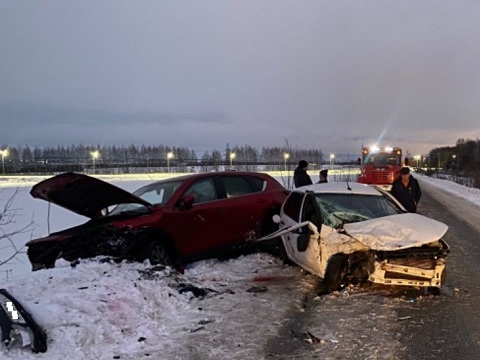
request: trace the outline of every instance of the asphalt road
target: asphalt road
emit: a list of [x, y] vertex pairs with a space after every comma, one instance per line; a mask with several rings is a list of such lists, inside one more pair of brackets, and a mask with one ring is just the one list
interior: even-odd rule
[[419, 205], [419, 212], [443, 222], [450, 226], [445, 238], [451, 248], [447, 265], [447, 282], [440, 296], [428, 299], [417, 303], [409, 308], [397, 309], [400, 316], [411, 316], [411, 320], [402, 323], [400, 343], [405, 347], [405, 351], [401, 359], [458, 359], [467, 360], [480, 359], [480, 218], [480, 211], [476, 206], [434, 187], [430, 187], [421, 183], [424, 194]]
[[442, 190], [421, 182], [423, 193], [418, 209], [420, 213], [446, 223], [450, 227], [445, 237], [451, 248], [447, 261], [447, 282], [439, 294], [433, 295], [421, 290], [409, 290], [378, 287], [349, 287], [340, 292], [318, 297], [315, 293], [306, 295], [302, 306], [293, 308], [284, 320], [278, 337], [268, 340], [264, 359], [390, 359], [395, 360], [456, 359], [468, 360], [480, 359], [480, 235], [479, 208]]

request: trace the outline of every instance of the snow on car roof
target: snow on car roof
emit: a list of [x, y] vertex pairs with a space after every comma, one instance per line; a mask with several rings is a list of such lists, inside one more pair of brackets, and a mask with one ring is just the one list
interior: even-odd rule
[[375, 187], [364, 184], [361, 184], [353, 182], [336, 182], [332, 183], [326, 183], [314, 184], [301, 187], [294, 190], [295, 192], [299, 192], [304, 193], [310, 191], [316, 193], [337, 193], [352, 194], [369, 195], [373, 195], [380, 196], [381, 194]]

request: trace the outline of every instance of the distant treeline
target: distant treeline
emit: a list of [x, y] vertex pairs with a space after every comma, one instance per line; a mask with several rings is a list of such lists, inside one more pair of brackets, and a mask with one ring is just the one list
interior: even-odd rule
[[424, 156], [421, 160], [422, 167], [427, 168], [429, 172], [440, 169], [453, 175], [455, 181], [471, 187], [480, 188], [480, 141], [478, 138], [475, 140], [460, 138], [457, 142], [455, 146], [436, 148], [430, 151], [429, 156]]
[[168, 171], [172, 170], [190, 172], [192, 167], [204, 166], [206, 170], [217, 170], [222, 166], [226, 167], [234, 166], [243, 170], [253, 170], [252, 166], [260, 164], [267, 166], [267, 170], [274, 170], [295, 166], [300, 159], [305, 159], [314, 164], [323, 164], [323, 154], [321, 149], [312, 149], [308, 150], [292, 148], [288, 144], [284, 147], [263, 147], [260, 151], [248, 145], [231, 147], [227, 144], [226, 148], [222, 151], [216, 149], [211, 152], [205, 152], [200, 156], [193, 150], [187, 147], [149, 146], [143, 145], [139, 146], [133, 145], [127, 146], [98, 146], [78, 145], [47, 147], [36, 147], [32, 149], [28, 146], [21, 147], [2, 145], [2, 165], [4, 174], [23, 173], [51, 173], [65, 171], [75, 171], [103, 173], [119, 172], [150, 171]]

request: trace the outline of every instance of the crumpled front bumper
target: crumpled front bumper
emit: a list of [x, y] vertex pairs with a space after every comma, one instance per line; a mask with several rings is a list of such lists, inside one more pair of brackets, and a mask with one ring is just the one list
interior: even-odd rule
[[417, 286], [420, 287], [440, 287], [444, 284], [446, 279], [445, 262], [445, 258], [441, 258], [426, 266], [415, 266], [398, 263], [393, 263], [388, 260], [378, 261], [374, 261], [374, 271], [369, 275], [369, 280], [374, 283], [389, 285]]

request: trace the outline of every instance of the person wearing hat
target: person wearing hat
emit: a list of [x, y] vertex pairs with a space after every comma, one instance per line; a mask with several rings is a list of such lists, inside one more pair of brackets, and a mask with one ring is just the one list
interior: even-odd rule
[[409, 167], [403, 167], [400, 171], [400, 175], [398, 179], [393, 182], [390, 192], [405, 208], [409, 212], [416, 213], [417, 206], [422, 194], [419, 184], [417, 180], [411, 176]]
[[313, 184], [312, 183], [312, 181], [310, 177], [307, 172], [308, 165], [307, 161], [303, 160], [300, 160], [297, 167], [294, 171], [294, 179], [293, 177], [295, 187], [299, 187], [309, 185]]
[[318, 183], [326, 183], [328, 182], [327, 177], [328, 173], [328, 169], [322, 169], [319, 173], [319, 179]]

